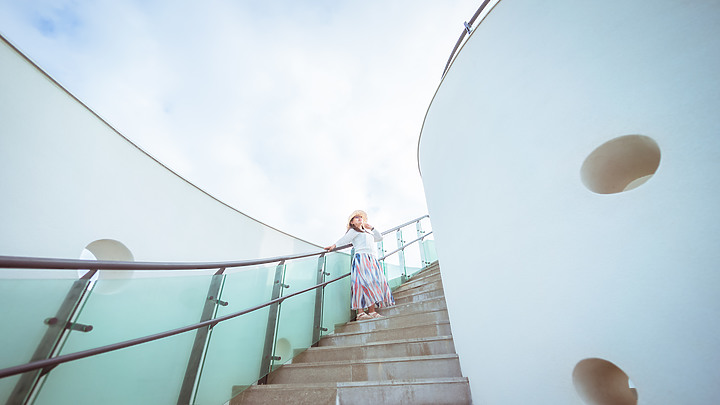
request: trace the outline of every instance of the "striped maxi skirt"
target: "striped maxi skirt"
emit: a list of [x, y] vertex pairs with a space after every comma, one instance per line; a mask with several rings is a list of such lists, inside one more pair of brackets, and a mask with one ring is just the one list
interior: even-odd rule
[[391, 291], [383, 271], [377, 259], [373, 255], [364, 253], [356, 253], [352, 261], [351, 270], [352, 298], [351, 305], [352, 310], [363, 309], [375, 304], [379, 307], [391, 306], [395, 304]]

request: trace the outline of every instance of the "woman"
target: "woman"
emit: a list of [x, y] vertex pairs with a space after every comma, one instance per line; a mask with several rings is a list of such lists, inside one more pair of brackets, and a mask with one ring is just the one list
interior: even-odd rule
[[327, 250], [333, 250], [338, 246], [342, 246], [351, 243], [355, 249], [355, 254], [352, 259], [351, 270], [352, 297], [351, 308], [357, 311], [356, 320], [365, 320], [383, 317], [375, 311], [377, 307], [394, 305], [394, 301], [388, 284], [377, 258], [376, 253], [375, 242], [382, 241], [382, 235], [373, 227], [367, 223], [367, 215], [364, 211], [358, 210], [349, 215], [346, 234], [333, 245], [325, 248]]

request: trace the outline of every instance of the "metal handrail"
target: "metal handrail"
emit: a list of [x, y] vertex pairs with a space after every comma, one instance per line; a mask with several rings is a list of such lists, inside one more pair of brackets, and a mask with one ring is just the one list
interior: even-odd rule
[[470, 21], [465, 23], [465, 30], [463, 30], [452, 51], [443, 71], [442, 77], [444, 77], [456, 52], [465, 36], [470, 34], [470, 29], [475, 21], [485, 8], [491, 0], [485, 0], [478, 9], [470, 20]]
[[344, 278], [350, 275], [350, 272], [334, 279], [276, 299], [238, 312], [195, 324], [168, 331], [105, 346], [87, 350], [54, 357], [4, 369], [0, 369], [0, 378], [3, 378], [39, 369], [45, 369], [48, 371], [60, 364], [133, 346], [145, 343], [176, 335], [198, 329], [207, 326], [214, 326], [219, 323], [263, 308], [300, 294], [326, 285]]
[[[96, 261], [61, 259], [27, 258], [12, 256], [0, 256], [0, 268], [34, 268], [65, 269], [87, 269], [128, 270], [176, 270], [239, 267], [260, 264], [264, 264], [305, 257], [324, 254], [344, 249], [352, 245], [347, 245], [328, 251], [296, 255], [290, 255], [279, 258], [270, 258], [247, 261], [207, 263], [152, 263]], [[46, 373], [60, 364], [154, 341], [209, 326], [213, 327], [219, 323], [266, 307], [303, 293], [320, 288], [349, 276], [350, 272], [336, 278], [296, 292], [235, 313], [164, 332], [159, 333], [83, 351], [53, 357], [3, 369], [0, 369], [0, 379], [36, 370], [42, 370]], [[433, 232], [429, 232], [423, 236], [405, 244], [396, 250], [383, 256], [379, 260], [383, 260], [390, 256], [423, 239]], [[427, 214], [384, 233], [388, 233], [426, 218]], [[94, 266], [87, 266], [90, 262]]]
[[403, 224], [390, 229], [385, 231], [380, 234], [383, 235], [383, 236], [404, 227], [417, 222], [425, 218], [429, 217], [430, 216], [426, 214], [426, 215], [420, 217], [415, 219], [416, 220], [409, 221]]
[[388, 257], [394, 254], [403, 250], [408, 246], [409, 246], [414, 243], [420, 241], [434, 232], [431, 231], [412, 241], [405, 244], [401, 247], [391, 252], [386, 254], [377, 260], [380, 261], [384, 260]]
[[[103, 270], [207, 270], [211, 269], [243, 267], [273, 263], [320, 255], [326, 253], [344, 250], [352, 245], [348, 244], [329, 251], [322, 251], [251, 260], [224, 262], [180, 262], [174, 263], [113, 261], [45, 258], [38, 258], [0, 255], [0, 268], [24, 269], [65, 270], [84, 270], [89, 268]], [[425, 215], [382, 233], [384, 235], [430, 216]]]
[[[62, 269], [70, 270], [74, 269], [81, 270], [90, 268], [104, 270], [207, 270], [212, 269], [241, 267], [272, 263], [319, 255], [327, 251], [315, 252], [252, 260], [225, 262], [178, 262], [174, 263], [113, 261], [68, 259], [46, 258], [33, 258], [13, 256], [0, 256], [0, 268], [57, 270]], [[349, 245], [334, 250], [341, 250]]]

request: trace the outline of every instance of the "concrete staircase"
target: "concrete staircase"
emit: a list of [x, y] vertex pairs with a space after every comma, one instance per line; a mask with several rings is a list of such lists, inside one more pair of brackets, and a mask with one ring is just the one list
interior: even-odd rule
[[251, 386], [231, 400], [230, 405], [253, 404], [434, 404], [471, 404], [468, 380], [462, 376], [457, 355], [454, 348], [443, 291], [439, 266], [436, 262], [399, 287], [394, 292], [396, 306], [378, 310], [386, 318], [362, 321], [352, 321], [336, 328], [335, 333], [322, 338], [317, 347], [312, 347], [295, 357], [292, 363], [283, 365], [268, 376], [268, 384]]

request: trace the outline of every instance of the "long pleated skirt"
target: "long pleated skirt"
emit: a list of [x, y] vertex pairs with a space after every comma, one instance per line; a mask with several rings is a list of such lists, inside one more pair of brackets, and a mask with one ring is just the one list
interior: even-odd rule
[[391, 291], [383, 271], [377, 259], [373, 255], [362, 253], [357, 253], [352, 260], [351, 273], [352, 295], [351, 306], [353, 310], [358, 309], [363, 309], [375, 304], [379, 307], [391, 306], [395, 304]]

